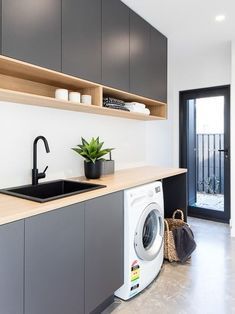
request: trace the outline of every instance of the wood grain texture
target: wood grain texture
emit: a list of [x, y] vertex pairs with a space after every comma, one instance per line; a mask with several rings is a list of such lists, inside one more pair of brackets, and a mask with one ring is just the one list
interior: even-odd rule
[[96, 87], [90, 88], [85, 88], [82, 90], [82, 94], [85, 95], [87, 94], [92, 96], [92, 104], [95, 106], [102, 106], [103, 98], [103, 88], [100, 86]]
[[10, 76], [21, 78], [27, 80], [32, 81], [63, 88], [74, 89], [76, 90], [78, 87], [83, 88], [92, 87], [96, 87], [100, 85], [91, 82], [52, 70], [48, 69], [21, 61], [0, 55], [0, 73]]
[[160, 104], [161, 105], [167, 105], [163, 102], [158, 101], [142, 96], [141, 96], [127, 92], [116, 89], [109, 87], [104, 86], [104, 95], [109, 95], [114, 97], [119, 98], [126, 101], [130, 101], [141, 102], [149, 106], [155, 106]]
[[76, 180], [89, 182], [93, 182], [106, 185], [106, 188], [104, 188], [56, 200], [45, 203], [38, 203], [14, 197], [6, 195], [0, 194], [0, 225], [4, 224], [50, 211], [59, 208], [81, 202], [101, 196], [111, 193], [119, 191], [165, 178], [181, 174], [187, 172], [187, 169], [173, 168], [164, 168], [149, 166], [134, 168], [116, 171], [115, 174], [104, 176], [97, 180], [88, 180], [84, 177], [76, 178], [72, 178], [72, 180]]
[[5, 90], [9, 90], [17, 92], [22, 92], [41, 96], [54, 97], [55, 93], [55, 91], [57, 87], [40, 83], [23, 79], [6, 75], [0, 74], [0, 88]]

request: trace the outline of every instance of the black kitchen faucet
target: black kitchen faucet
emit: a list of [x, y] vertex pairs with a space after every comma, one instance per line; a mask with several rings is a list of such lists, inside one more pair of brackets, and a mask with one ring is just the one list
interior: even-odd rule
[[46, 172], [48, 168], [48, 166], [46, 166], [46, 167], [42, 173], [39, 173], [37, 167], [37, 144], [39, 140], [42, 140], [44, 143], [46, 152], [49, 153], [50, 151], [49, 146], [47, 140], [44, 136], [39, 136], [37, 137], [36, 137], [33, 143], [33, 161], [32, 178], [32, 183], [33, 185], [37, 185], [38, 184], [38, 180], [46, 177]]

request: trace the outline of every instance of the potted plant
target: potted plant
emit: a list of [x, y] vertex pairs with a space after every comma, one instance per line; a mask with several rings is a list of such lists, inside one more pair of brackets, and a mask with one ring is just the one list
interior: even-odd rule
[[81, 137], [82, 144], [76, 145], [78, 146], [71, 149], [73, 150], [80, 155], [85, 159], [84, 164], [85, 176], [89, 179], [96, 179], [100, 178], [102, 171], [102, 161], [104, 160], [102, 157], [113, 150], [113, 148], [110, 148], [102, 149], [104, 142], [100, 142], [99, 136], [95, 139], [93, 136], [89, 143], [85, 139]]

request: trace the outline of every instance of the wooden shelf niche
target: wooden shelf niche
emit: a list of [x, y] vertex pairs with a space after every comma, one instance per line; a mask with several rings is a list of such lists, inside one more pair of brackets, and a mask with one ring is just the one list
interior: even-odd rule
[[[3, 101], [36, 106], [47, 107], [58, 109], [105, 115], [140, 120], [162, 120], [167, 118], [167, 105], [163, 103], [117, 90], [58, 72], [6, 57], [0, 55], [0, 100]], [[144, 103], [151, 113], [151, 115], [147, 115], [139, 113], [135, 113], [106, 108], [103, 107], [103, 95], [107, 95], [127, 101], [136, 101]], [[65, 88], [71, 91], [77, 91], [83, 94], [88, 94], [92, 96], [92, 105], [76, 104], [69, 101], [62, 101], [54, 98], [56, 88]]]
[[[108, 96], [123, 100], [127, 102], [137, 102], [145, 104], [146, 106], [150, 111], [150, 115], [143, 114], [139, 113], [127, 112], [123, 111], [123, 113], [125, 113], [128, 115], [136, 116], [136, 119], [145, 120], [163, 120], [167, 119], [167, 106], [165, 103], [154, 100], [141, 96], [136, 95], [126, 92], [122, 91], [109, 87], [103, 87], [103, 96]], [[114, 109], [109, 109], [112, 110]]]

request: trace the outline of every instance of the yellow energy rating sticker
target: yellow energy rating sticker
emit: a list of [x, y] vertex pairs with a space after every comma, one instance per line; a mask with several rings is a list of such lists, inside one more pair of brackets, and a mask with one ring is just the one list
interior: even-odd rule
[[131, 281], [135, 281], [135, 280], [139, 279], [140, 275], [140, 268], [139, 267], [137, 268], [138, 267], [133, 267], [131, 273]]

